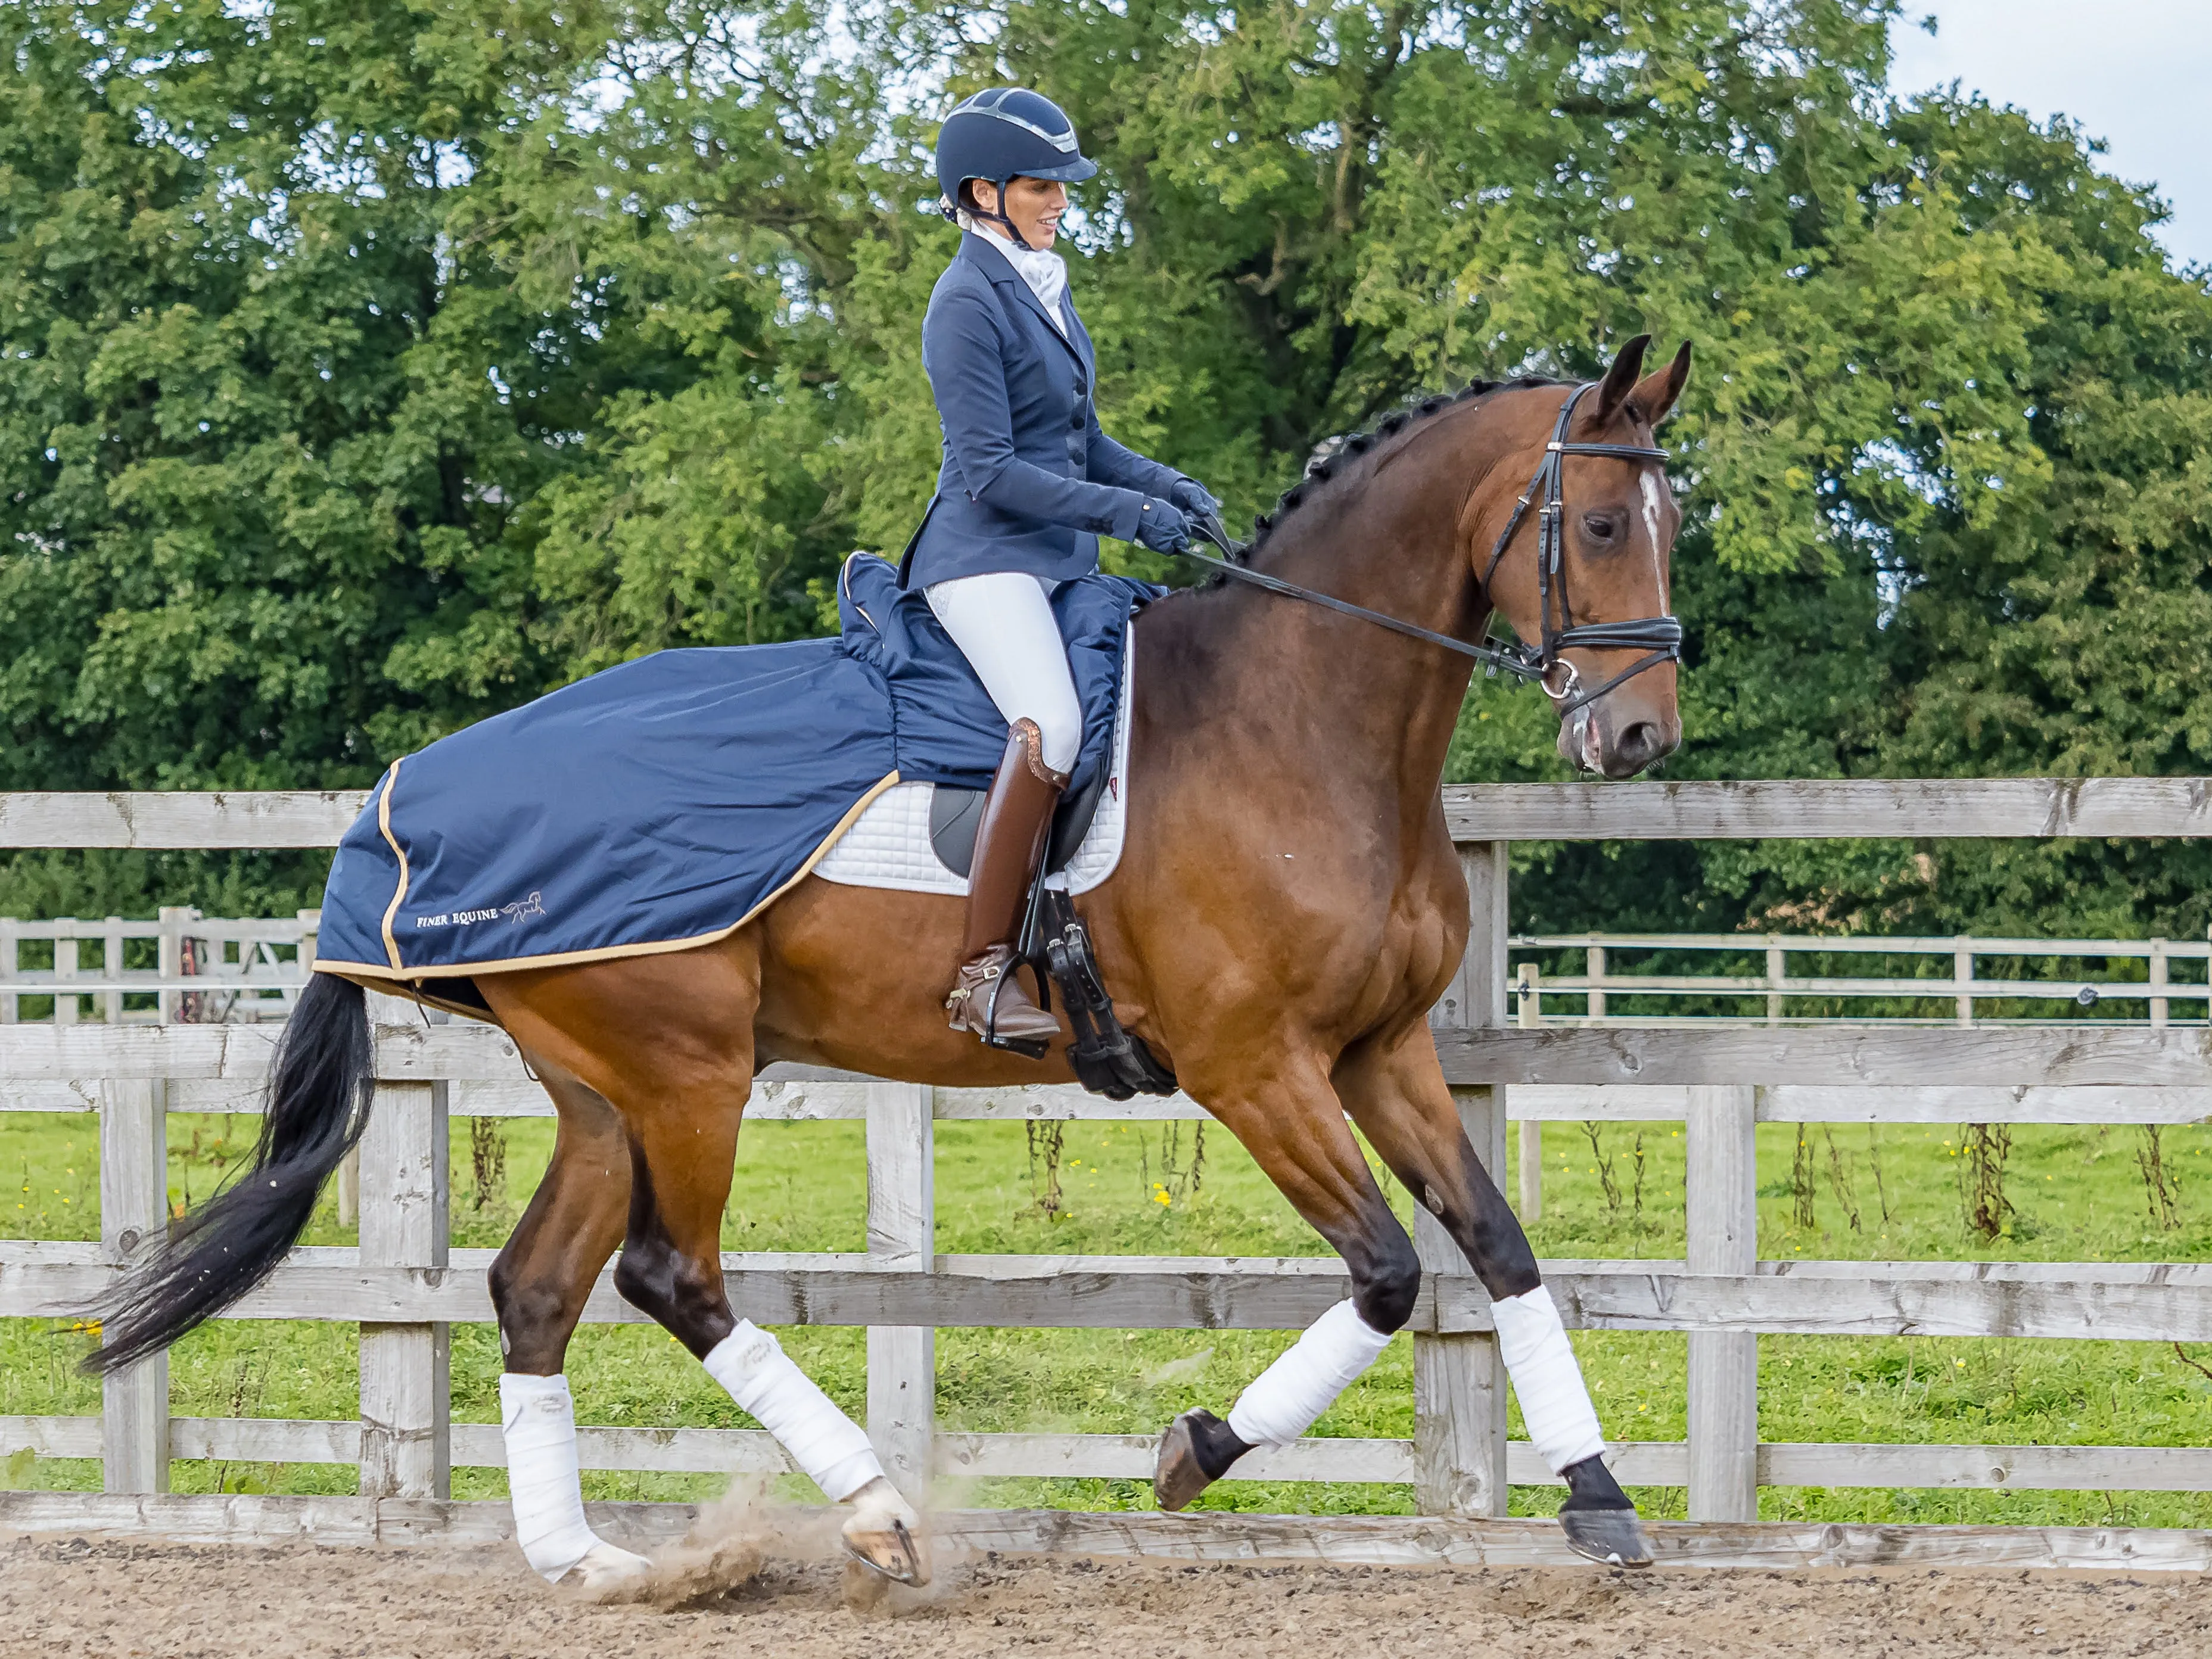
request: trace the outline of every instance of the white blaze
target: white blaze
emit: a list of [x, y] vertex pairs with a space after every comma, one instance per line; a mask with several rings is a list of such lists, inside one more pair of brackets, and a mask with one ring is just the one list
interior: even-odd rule
[[1652, 551], [1661, 610], [1663, 614], [1671, 609], [1660, 547], [1660, 529], [1662, 502], [1659, 483], [1652, 470], [1647, 466], [1639, 471], [1639, 484], [1642, 499], [1644, 520]]

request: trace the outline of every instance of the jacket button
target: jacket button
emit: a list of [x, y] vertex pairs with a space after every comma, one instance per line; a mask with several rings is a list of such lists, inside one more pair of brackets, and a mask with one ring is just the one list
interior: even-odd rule
[[1079, 410], [1071, 415], [1071, 427], [1074, 429], [1081, 429], [1085, 425], [1085, 417]]

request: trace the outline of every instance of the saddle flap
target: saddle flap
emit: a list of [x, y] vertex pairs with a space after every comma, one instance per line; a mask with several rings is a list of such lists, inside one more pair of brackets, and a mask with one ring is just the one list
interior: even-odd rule
[[[970, 873], [975, 838], [987, 792], [937, 784], [932, 791], [929, 831], [933, 849], [945, 867], [963, 878]], [[1055, 873], [1064, 869], [1083, 843], [1103, 797], [1110, 768], [1099, 767], [1086, 787], [1062, 800], [1056, 812], [1046, 857], [1046, 873]]]

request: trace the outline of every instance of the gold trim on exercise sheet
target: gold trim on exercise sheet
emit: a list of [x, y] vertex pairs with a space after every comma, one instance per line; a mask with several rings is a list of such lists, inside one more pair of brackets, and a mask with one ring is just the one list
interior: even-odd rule
[[[401, 968], [391, 926], [406, 887], [406, 860], [401, 853], [401, 886], [386, 915], [385, 938], [392, 959], [390, 966], [317, 957], [314, 971], [408, 981], [565, 965], [692, 949], [725, 939], [749, 922], [809, 874], [879, 796], [901, 781], [895, 769], [864, 793], [790, 877], [732, 924], [696, 936], [581, 951], [501, 959], [483, 963], [413, 969]], [[379, 821], [388, 814], [389, 787]]]
[[395, 891], [382, 919], [382, 933], [392, 970], [401, 969], [401, 957], [393, 930], [394, 920], [406, 894], [410, 880], [408, 858], [392, 830], [390, 819], [392, 798], [401, 762], [396, 759], [388, 771], [379, 807], [379, 827], [398, 861], [398, 877]]

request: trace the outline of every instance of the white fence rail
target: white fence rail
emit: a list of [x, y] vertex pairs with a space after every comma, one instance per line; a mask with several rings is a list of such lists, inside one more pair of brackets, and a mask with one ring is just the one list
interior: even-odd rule
[[[1622, 1447], [1624, 1481], [1686, 1486], [1694, 1521], [1749, 1522], [1762, 1484], [2212, 1490], [2212, 1449], [1762, 1444], [1757, 1436], [1757, 1342], [1763, 1333], [2212, 1341], [2212, 1265], [1757, 1261], [1753, 1130], [1759, 1121], [2171, 1122], [2212, 1120], [2212, 1030], [2185, 1025], [1948, 1030], [1905, 1025], [1516, 1029], [1506, 1024], [1505, 834], [1548, 840], [1578, 835], [2205, 834], [2212, 823], [2202, 780], [2097, 783], [1551, 787], [1446, 792], [1462, 848], [1474, 904], [1468, 962], [1435, 1013], [1438, 1051], [1479, 1151], [1501, 1168], [1508, 1119], [1674, 1119], [1688, 1126], [1687, 1250], [1683, 1261], [1553, 1261], [1545, 1269], [1571, 1327], [1688, 1334], [1689, 1439]], [[939, 1118], [1156, 1118], [1197, 1115], [1189, 1101], [1108, 1103], [1068, 1090], [944, 1091], [790, 1069], [762, 1079], [756, 1116], [864, 1120], [869, 1175], [866, 1253], [726, 1255], [732, 1299], [760, 1322], [860, 1325], [869, 1328], [868, 1428], [905, 1485], [934, 1474], [1142, 1477], [1151, 1467], [1147, 1437], [947, 1433], [934, 1424], [933, 1329], [957, 1326], [1297, 1329], [1346, 1291], [1335, 1260], [954, 1255], [934, 1251], [931, 1135]], [[504, 1034], [485, 1026], [425, 1024], [413, 1009], [378, 1000], [376, 1131], [362, 1160], [360, 1248], [298, 1250], [233, 1316], [358, 1322], [362, 1339], [361, 1419], [345, 1423], [172, 1418], [163, 1360], [107, 1380], [102, 1418], [0, 1417], [0, 1450], [101, 1458], [110, 1493], [160, 1493], [173, 1457], [357, 1463], [367, 1500], [441, 1500], [453, 1466], [501, 1461], [494, 1430], [449, 1421], [446, 1332], [490, 1316], [483, 1252], [448, 1249], [445, 1184], [450, 1115], [541, 1115], [548, 1109]], [[54, 1023], [0, 1029], [0, 1109], [99, 1112], [103, 1176], [100, 1243], [0, 1243], [0, 1316], [53, 1316], [94, 1299], [163, 1224], [167, 1115], [176, 1110], [250, 1109], [276, 1032], [252, 1025]], [[1505, 1392], [1481, 1288], [1422, 1219], [1417, 1241], [1431, 1271], [1414, 1314], [1416, 1435], [1410, 1440], [1308, 1441], [1239, 1464], [1244, 1479], [1411, 1482], [1426, 1514], [1500, 1516], [1509, 1486], [1549, 1479], [1524, 1446], [1505, 1442]], [[343, 797], [0, 797], [0, 845], [328, 845], [350, 814]], [[708, 1471], [783, 1467], [762, 1436], [674, 1427], [585, 1431], [587, 1467]], [[1981, 1534], [1964, 1559], [2085, 1559], [2080, 1540], [1996, 1547]], [[2209, 1540], [2113, 1545], [2130, 1559], [2203, 1565]], [[583, 1316], [599, 1322], [641, 1320], [602, 1278]], [[199, 1509], [149, 1498], [129, 1510], [148, 1526]], [[1940, 1559], [1938, 1547], [1881, 1546]]]
[[[246, 1022], [287, 1018], [306, 975], [319, 912], [305, 909], [291, 919], [209, 919], [192, 908], [162, 908], [154, 921], [121, 918], [31, 920], [0, 916], [0, 1025], [26, 1020], [25, 1001], [43, 1001], [45, 1018], [62, 1025], [94, 1018], [106, 1024]], [[133, 957], [153, 958], [151, 965], [129, 966]]]
[[[2109, 1003], [2120, 1003], [2152, 1026], [2208, 1018], [2212, 994], [2204, 967], [2184, 968], [2185, 978], [2173, 977], [2176, 965], [2212, 962], [2212, 944], [2194, 941], [1745, 934], [1589, 934], [1516, 936], [1509, 946], [1513, 953], [1576, 951], [1586, 958], [1582, 973], [1546, 973], [1535, 961], [1519, 962], [1513, 982], [1516, 1018], [1524, 1024], [1565, 1018], [1587, 1024], [1680, 1024], [1683, 1015], [1622, 1014], [1610, 1005], [1613, 996], [1763, 1000], [1763, 1016], [1720, 1015], [1712, 1018], [1759, 1018], [1770, 1024], [1804, 1014], [1789, 1008], [1790, 1000], [1949, 1000], [1954, 1008], [1943, 1023], [1975, 1025], [1978, 1000], [2046, 1004], [2039, 1018], [2079, 1018]], [[1788, 959], [1792, 956], [1930, 957], [1947, 961], [1951, 971], [1943, 976], [1790, 975]], [[1617, 955], [1658, 951], [1759, 957], [1759, 972], [1694, 975], [1621, 971]], [[2023, 970], [2041, 963], [2104, 959], [2108, 968], [2101, 977], [1982, 976], [1977, 968], [1984, 959], [2010, 962]], [[2143, 962], [2143, 978], [2114, 977], [2112, 963]], [[1546, 994], [1578, 999], [1579, 1011], [1545, 1007]]]

